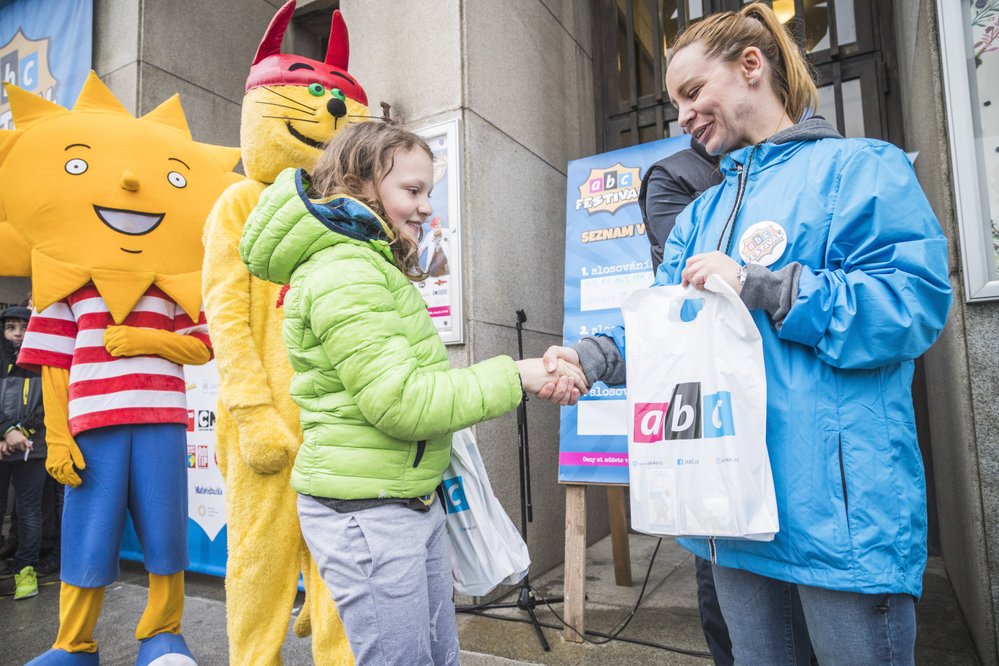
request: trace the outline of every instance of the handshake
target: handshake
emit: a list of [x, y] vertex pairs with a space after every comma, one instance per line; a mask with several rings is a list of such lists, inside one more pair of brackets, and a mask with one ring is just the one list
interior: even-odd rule
[[516, 361], [524, 391], [533, 394], [537, 397], [559, 405], [575, 405], [580, 396], [588, 393], [589, 387], [577, 353], [571, 347], [551, 346], [541, 358], [527, 359]]

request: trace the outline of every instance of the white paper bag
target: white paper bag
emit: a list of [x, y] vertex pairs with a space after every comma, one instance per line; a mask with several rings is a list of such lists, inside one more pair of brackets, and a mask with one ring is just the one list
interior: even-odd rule
[[453, 434], [451, 462], [442, 479], [445, 501], [447, 528], [451, 543], [452, 567], [455, 590], [460, 594], [468, 596], [483, 596], [500, 584], [513, 584], [519, 581], [528, 573], [530, 558], [526, 544], [493, 493], [471, 429], [465, 429]]
[[749, 312], [736, 293], [718, 275], [709, 277], [704, 291], [677, 286], [648, 288], [631, 293], [622, 308], [627, 335], [627, 380], [630, 489], [632, 524], [637, 531], [657, 535], [736, 537], [769, 541], [779, 529], [772, 474], [766, 446], [766, 379], [760, 335]]

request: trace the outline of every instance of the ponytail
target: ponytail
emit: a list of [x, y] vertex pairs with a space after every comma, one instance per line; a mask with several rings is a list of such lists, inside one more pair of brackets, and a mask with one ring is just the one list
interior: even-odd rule
[[818, 106], [818, 94], [812, 68], [800, 48], [767, 4], [755, 2], [737, 12], [725, 12], [712, 15], [690, 26], [680, 34], [672, 49], [672, 54], [694, 43], [703, 43], [707, 57], [736, 62], [747, 47], [757, 47], [771, 66], [771, 86], [792, 122], [798, 122], [808, 110]]

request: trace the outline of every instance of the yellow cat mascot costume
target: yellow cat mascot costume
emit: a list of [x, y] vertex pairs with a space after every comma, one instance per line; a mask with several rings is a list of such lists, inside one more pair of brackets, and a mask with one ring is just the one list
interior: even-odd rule
[[212, 357], [201, 305], [201, 236], [205, 219], [216, 198], [240, 176], [231, 172], [239, 157], [239, 150], [194, 142], [176, 95], [139, 119], [131, 116], [94, 73], [90, 74], [72, 112], [9, 84], [6, 88], [16, 129], [0, 132], [0, 201], [5, 219], [29, 249], [35, 309], [19, 358], [21, 365], [41, 369], [48, 445], [47, 470], [66, 486], [63, 522], [59, 633], [53, 647], [30, 664], [99, 664], [94, 632], [106, 586], [118, 577], [118, 554], [127, 509], [142, 543], [149, 580], [149, 601], [135, 631], [139, 643], [137, 663], [194, 664], [180, 631], [187, 552], [186, 388], [182, 364], [202, 364]]
[[286, 167], [312, 168], [334, 132], [367, 116], [366, 95], [348, 71], [348, 33], [339, 11], [334, 12], [326, 61], [279, 53], [282, 37], [295, 9], [293, 0], [282, 7], [271, 22], [251, 66], [242, 107], [241, 147], [247, 180], [228, 188], [211, 213], [205, 231], [204, 296], [220, 379], [220, 399], [216, 427], [219, 464], [226, 481], [228, 552], [226, 584], [230, 663], [234, 666], [279, 664], [301, 570], [306, 586], [306, 604], [295, 628], [300, 637], [312, 632], [315, 664], [352, 664], [352, 655], [329, 592], [313, 564], [300, 531], [290, 471], [302, 439], [298, 409], [289, 396], [292, 373], [282, 339], [283, 312], [281, 287], [250, 276], [237, 253], [243, 225], [263, 189]]

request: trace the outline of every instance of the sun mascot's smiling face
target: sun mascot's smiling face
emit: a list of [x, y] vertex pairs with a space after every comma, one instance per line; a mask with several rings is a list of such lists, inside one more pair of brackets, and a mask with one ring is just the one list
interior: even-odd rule
[[[7, 221], [22, 235], [31, 248], [33, 282], [37, 293], [60, 299], [92, 279], [108, 301], [105, 285], [125, 280], [119, 273], [147, 274], [149, 284], [163, 282], [176, 291], [178, 282], [169, 277], [200, 272], [203, 253], [201, 235], [206, 217], [219, 194], [238, 177], [230, 171], [240, 157], [237, 149], [193, 142], [178, 99], [174, 97], [141, 118], [135, 118], [123, 108], [95, 74], [91, 73], [72, 112], [13, 86], [7, 86], [16, 130], [0, 133], [0, 200]], [[193, 296], [184, 293], [185, 309]]]

